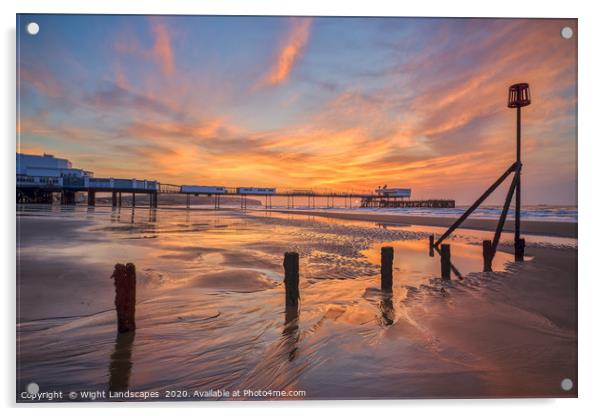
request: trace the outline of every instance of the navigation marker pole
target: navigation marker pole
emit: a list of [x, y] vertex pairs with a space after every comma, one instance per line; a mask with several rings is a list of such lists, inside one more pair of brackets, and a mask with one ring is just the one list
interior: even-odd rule
[[513, 180], [508, 190], [503, 209], [498, 223], [493, 241], [490, 246], [486, 242], [487, 248], [484, 248], [486, 255], [484, 256], [485, 270], [490, 269], [492, 260], [495, 255], [501, 232], [502, 232], [512, 198], [515, 192], [515, 226], [514, 235], [515, 261], [523, 261], [524, 257], [525, 240], [520, 235], [521, 179], [522, 164], [521, 157], [521, 108], [531, 104], [531, 99], [529, 85], [528, 83], [519, 83], [509, 86], [508, 103], [508, 108], [517, 108], [516, 160], [493, 185], [489, 187], [473, 205], [467, 209], [461, 217], [453, 223], [445, 233], [433, 244], [429, 243], [429, 249], [434, 248], [436, 252], [439, 246], [455, 229], [459, 227], [470, 214], [512, 173], [514, 173]]

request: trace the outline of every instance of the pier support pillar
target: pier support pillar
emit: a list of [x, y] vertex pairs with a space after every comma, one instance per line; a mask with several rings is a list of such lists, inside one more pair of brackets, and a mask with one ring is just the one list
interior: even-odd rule
[[381, 291], [392, 291], [393, 275], [393, 265], [394, 251], [393, 247], [381, 247]]
[[118, 332], [122, 333], [134, 331], [136, 327], [135, 320], [136, 286], [136, 274], [135, 265], [130, 262], [125, 265], [121, 264], [116, 264], [114, 270], [113, 275], [110, 277], [114, 279], [115, 293], [115, 304], [117, 315]]
[[492, 241], [490, 240], [484, 240], [482, 244], [483, 246], [483, 250], [484, 266], [483, 271], [486, 272], [491, 272], [492, 270], [492, 263], [494, 254], [493, 251]]
[[75, 204], [75, 191], [63, 190], [60, 195], [61, 199], [61, 204], [64, 205], [71, 205]]
[[134, 193], [136, 192], [132, 193], [132, 207], [135, 207], [136, 205], [136, 193]]
[[118, 194], [118, 204], [120, 208], [122, 205], [122, 194], [120, 191]]
[[95, 206], [95, 191], [90, 191], [89, 189], [88, 194], [88, 205], [91, 206]]
[[291, 307], [291, 306], [296, 307], [298, 304], [300, 296], [299, 295], [299, 254], [295, 252], [286, 252], [284, 256], [284, 260], [283, 264], [285, 272], [284, 282], [285, 286], [285, 302], [286, 306]]
[[112, 192], [112, 207], [116, 207], [117, 205], [117, 194], [116, 192]]
[[441, 262], [441, 278], [445, 280], [450, 280], [451, 268], [451, 252], [449, 244], [441, 244], [440, 250]]
[[149, 204], [151, 208], [157, 208], [158, 204], [158, 193], [154, 192], [149, 194]]

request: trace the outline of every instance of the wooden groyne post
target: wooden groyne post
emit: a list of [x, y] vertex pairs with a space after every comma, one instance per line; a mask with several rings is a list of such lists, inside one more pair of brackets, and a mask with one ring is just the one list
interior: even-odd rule
[[429, 235], [429, 255], [430, 257], [434, 257], [434, 235], [430, 234], [432, 235]]
[[283, 264], [285, 273], [284, 281], [285, 287], [285, 302], [287, 307], [298, 307], [299, 297], [299, 254], [295, 252], [286, 252], [284, 256], [284, 260]]
[[486, 272], [491, 272], [492, 270], [492, 263], [494, 254], [493, 250], [492, 241], [490, 240], [483, 240], [483, 252], [484, 266], [483, 271]]
[[115, 265], [113, 274], [110, 278], [114, 279], [115, 293], [115, 304], [117, 315], [118, 332], [122, 333], [134, 331], [136, 327], [135, 320], [136, 286], [136, 274], [135, 265], [131, 263], [124, 265], [119, 263]]
[[451, 252], [449, 244], [441, 244], [440, 248], [441, 266], [441, 278], [445, 280], [450, 280], [451, 264]]
[[381, 290], [386, 291], [392, 291], [393, 275], [393, 265], [394, 251], [393, 247], [381, 247]]
[[518, 238], [515, 242], [515, 261], [524, 261], [525, 242], [525, 238]]

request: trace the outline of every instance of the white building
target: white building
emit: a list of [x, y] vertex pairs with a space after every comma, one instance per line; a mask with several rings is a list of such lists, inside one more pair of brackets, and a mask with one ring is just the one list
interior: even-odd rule
[[382, 187], [378, 187], [374, 192], [380, 196], [389, 197], [393, 197], [410, 198], [411, 194], [411, 188], [388, 188], [386, 185]]
[[66, 159], [55, 158], [53, 155], [45, 154], [41, 156], [17, 153], [16, 156], [16, 174], [20, 176], [57, 178], [62, 177], [73, 177], [78, 178], [91, 177], [93, 172], [72, 168], [71, 162]]

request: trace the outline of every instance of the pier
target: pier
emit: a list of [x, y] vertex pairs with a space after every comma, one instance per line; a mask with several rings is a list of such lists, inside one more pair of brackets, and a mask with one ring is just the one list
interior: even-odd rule
[[297, 207], [310, 208], [334, 208], [337, 202], [346, 208], [455, 208], [455, 201], [439, 199], [415, 200], [410, 199], [411, 189], [405, 189], [380, 187], [373, 191], [351, 191], [347, 192], [324, 190], [256, 187], [231, 187], [221, 186], [165, 184], [155, 180], [122, 178], [104, 178], [94, 177], [92, 172], [73, 168], [70, 161], [45, 154], [41, 156], [33, 155], [17, 154], [16, 203], [38, 203], [49, 204], [58, 199], [62, 205], [72, 205], [77, 203], [76, 194], [85, 192], [88, 206], [96, 206], [97, 194], [110, 194], [112, 207], [122, 207], [123, 194], [131, 196], [131, 206], [136, 207], [136, 195], [148, 195], [148, 207], [158, 207], [160, 194], [178, 194], [186, 196], [185, 204], [189, 209], [193, 196], [206, 196], [212, 198], [215, 209], [220, 209], [223, 197], [236, 197], [240, 202], [240, 209], [247, 209], [249, 196], [263, 201], [265, 209], [272, 208], [272, 197], [286, 198], [286, 207], [293, 210]]
[[378, 195], [363, 196], [360, 206], [363, 208], [455, 208], [455, 200], [445, 199], [438, 199], [416, 200], [392, 198]]
[[432, 199], [422, 200], [400, 199], [384, 197], [375, 193], [314, 191], [304, 190], [276, 191], [268, 193], [253, 190], [242, 193], [236, 188], [225, 187], [223, 191], [207, 189], [201, 192], [186, 192], [180, 185], [162, 184], [156, 181], [131, 179], [95, 178], [82, 181], [66, 181], [62, 178], [36, 177], [17, 177], [16, 203], [52, 203], [56, 195], [59, 195], [61, 204], [66, 205], [76, 204], [76, 193], [87, 193], [87, 204], [95, 207], [97, 193], [110, 193], [113, 207], [122, 206], [122, 194], [131, 195], [131, 205], [136, 207], [136, 195], [141, 194], [149, 195], [149, 207], [158, 207], [160, 194], [177, 194], [186, 195], [186, 206], [190, 207], [193, 196], [212, 196], [215, 209], [220, 208], [224, 197], [239, 197], [241, 209], [246, 209], [249, 196], [258, 198], [266, 209], [272, 208], [272, 197], [286, 197], [286, 208], [293, 209], [301, 207], [308, 208], [334, 208], [337, 200], [344, 208], [354, 208], [354, 201], [359, 200], [359, 207], [364, 208], [455, 208], [455, 200]]
[[18, 175], [16, 186], [16, 203], [53, 203], [55, 193], [59, 195], [61, 204], [66, 205], [76, 204], [76, 193], [82, 192], [87, 194], [87, 205], [96, 206], [96, 193], [111, 193], [112, 206], [122, 206], [122, 194], [128, 194], [132, 196], [132, 206], [136, 206], [136, 194], [149, 194], [149, 205], [157, 208], [160, 189], [159, 183], [154, 181], [131, 179], [97, 178], [49, 177], [36, 177]]

